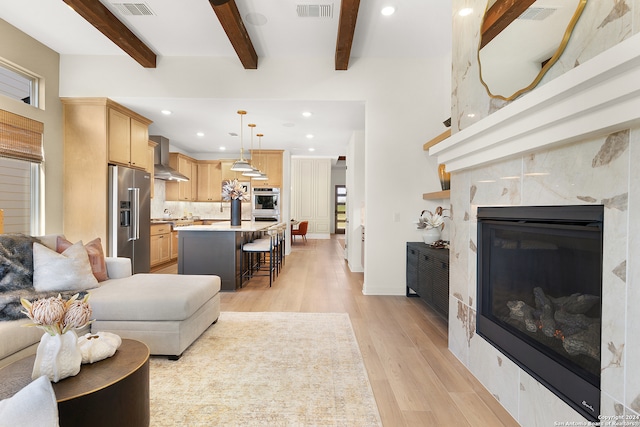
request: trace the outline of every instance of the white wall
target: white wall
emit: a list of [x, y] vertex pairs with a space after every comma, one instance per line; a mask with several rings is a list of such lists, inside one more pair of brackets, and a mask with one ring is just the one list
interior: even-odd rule
[[422, 143], [445, 130], [441, 122], [450, 116], [450, 58], [408, 59], [354, 59], [348, 71], [334, 71], [333, 58], [298, 60], [261, 58], [259, 70], [244, 70], [235, 58], [194, 58], [160, 57], [157, 69], [144, 69], [126, 57], [95, 57], [61, 56], [61, 96], [101, 96], [116, 97], [126, 105], [126, 97], [234, 98], [365, 101], [366, 116], [364, 152], [365, 162], [367, 232], [365, 274], [365, 294], [403, 295], [405, 287], [405, 242], [420, 240], [413, 223], [427, 204], [421, 198], [422, 193], [440, 190], [435, 161], [422, 150]]
[[364, 156], [365, 138], [363, 132], [354, 132], [348, 146], [347, 159], [346, 183], [348, 194], [347, 208], [348, 210], [348, 221], [346, 232], [347, 254], [348, 266], [352, 272], [363, 272], [364, 270], [362, 259], [363, 251], [361, 239], [362, 234], [362, 230], [365, 225], [366, 218], [365, 213], [365, 190], [366, 186], [364, 176]]

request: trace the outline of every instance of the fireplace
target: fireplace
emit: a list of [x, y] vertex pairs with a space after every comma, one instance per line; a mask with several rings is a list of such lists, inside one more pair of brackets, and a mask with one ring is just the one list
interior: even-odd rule
[[600, 364], [602, 280], [603, 205], [585, 205], [581, 206], [536, 206], [478, 207], [478, 265], [477, 333], [589, 420], [597, 421], [600, 411]]

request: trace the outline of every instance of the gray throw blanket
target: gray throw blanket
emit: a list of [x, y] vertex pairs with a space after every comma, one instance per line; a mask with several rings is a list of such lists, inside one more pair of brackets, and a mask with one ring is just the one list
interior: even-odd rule
[[[40, 242], [37, 238], [22, 234], [0, 234], [0, 321], [23, 319], [28, 318], [22, 312], [23, 308], [20, 302], [21, 297], [31, 301], [43, 298], [54, 297], [60, 294], [65, 300], [79, 292], [72, 291], [60, 292], [37, 292], [33, 286], [33, 255], [32, 248], [34, 242]], [[81, 292], [81, 298], [87, 292]]]

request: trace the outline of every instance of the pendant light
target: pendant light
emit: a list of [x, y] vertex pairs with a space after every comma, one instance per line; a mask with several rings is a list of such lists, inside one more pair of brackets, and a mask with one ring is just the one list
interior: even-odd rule
[[[254, 177], [252, 178], [255, 180], [268, 180], [268, 176], [263, 172], [260, 171], [260, 176]], [[259, 159], [261, 159], [261, 140], [264, 135], [262, 133], [258, 133], [257, 136], [259, 140], [259, 150], [258, 148]], [[261, 166], [261, 161], [258, 165], [258, 168], [262, 167]]]
[[234, 162], [230, 169], [230, 170], [243, 172], [247, 171], [251, 171], [252, 169], [251, 165], [244, 159], [243, 154], [243, 116], [248, 113], [244, 110], [238, 110], [237, 113], [240, 117], [240, 140], [241, 144], [240, 155], [240, 159]]
[[[252, 177], [257, 177], [261, 175], [261, 173], [255, 166], [251, 165], [251, 169], [250, 171], [246, 171], [242, 173], [243, 176]], [[251, 123], [247, 126], [251, 128], [251, 151], [253, 155], [253, 131], [256, 126], [255, 124]]]

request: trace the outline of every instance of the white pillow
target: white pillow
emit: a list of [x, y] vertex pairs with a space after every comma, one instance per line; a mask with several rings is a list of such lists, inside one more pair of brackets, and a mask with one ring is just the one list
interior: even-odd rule
[[46, 376], [41, 376], [19, 391], [15, 395], [10, 398], [0, 401], [0, 427], [18, 426], [25, 427], [59, 427], [58, 410], [56, 398], [54, 391], [49, 380]]
[[81, 291], [97, 287], [98, 282], [93, 273], [87, 252], [81, 240], [68, 248], [60, 254], [38, 243], [33, 243], [33, 259], [34, 267], [33, 284], [36, 291]]

